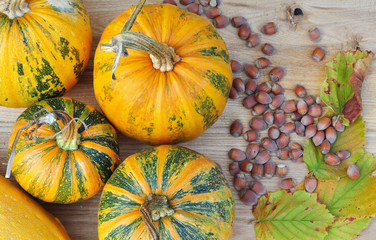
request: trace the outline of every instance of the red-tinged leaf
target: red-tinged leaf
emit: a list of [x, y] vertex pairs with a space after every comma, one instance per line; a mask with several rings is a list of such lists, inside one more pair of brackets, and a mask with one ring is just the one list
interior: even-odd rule
[[358, 50], [356, 51], [352, 51], [337, 54], [334, 60], [326, 64], [326, 79], [322, 85], [320, 98], [343, 120], [343, 123], [347, 126], [351, 124], [355, 121], [362, 111], [361, 100], [361, 88], [366, 74], [374, 56], [373, 52], [367, 51], [362, 51]]
[[333, 224], [328, 230], [328, 234], [325, 239], [326, 240], [349, 240], [354, 238], [359, 235], [362, 230], [366, 228], [371, 220], [370, 218], [358, 218], [338, 217]]

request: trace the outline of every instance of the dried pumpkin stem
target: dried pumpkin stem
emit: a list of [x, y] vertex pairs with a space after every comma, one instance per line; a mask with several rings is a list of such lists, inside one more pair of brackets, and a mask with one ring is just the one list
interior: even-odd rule
[[8, 16], [8, 18], [12, 20], [18, 17], [22, 17], [25, 14], [31, 11], [29, 7], [27, 2], [24, 1], [26, 0], [3, 0], [1, 1], [0, 2], [0, 12], [3, 13]]
[[110, 40], [109, 44], [100, 44], [100, 50], [103, 48], [105, 52], [115, 52], [116, 54], [113, 65], [112, 72], [112, 79], [115, 80], [115, 72], [118, 66], [121, 57], [128, 57], [127, 47], [128, 48], [148, 53], [151, 59], [154, 68], [163, 72], [172, 71], [175, 64], [181, 60], [180, 56], [175, 53], [175, 49], [171, 47], [164, 43], [161, 43], [154, 39], [144, 35], [145, 34], [130, 31], [146, 0], [141, 0], [135, 8], [132, 14], [128, 19], [125, 24], [120, 34], [116, 35]]
[[[76, 121], [81, 121], [86, 131], [88, 127], [81, 119], [76, 118], [72, 118], [69, 114], [64, 111], [58, 110], [52, 111], [44, 108], [33, 114], [33, 120], [28, 123], [20, 128], [17, 132], [16, 136], [12, 144], [11, 153], [9, 159], [5, 177], [9, 178], [11, 173], [11, 169], [13, 164], [16, 151], [16, 146], [20, 137], [22, 132], [35, 124], [34, 131], [34, 141], [46, 140], [56, 138], [56, 142], [59, 148], [65, 151], [73, 151], [77, 150], [80, 143], [81, 136], [78, 132], [79, 127]], [[37, 131], [40, 126], [44, 124], [52, 125], [55, 121], [60, 120], [64, 123], [64, 128], [60, 131], [53, 135], [48, 137], [37, 137]], [[47, 112], [41, 116], [37, 118], [36, 116], [43, 112]]]
[[175, 213], [173, 209], [169, 205], [167, 197], [162, 195], [149, 194], [148, 199], [143, 202], [141, 206], [140, 211], [142, 215], [142, 218], [149, 232], [150, 236], [151, 239], [155, 240], [159, 240], [159, 233], [155, 225], [154, 226], [154, 221], [157, 221], [162, 218], [166, 216], [171, 216]]

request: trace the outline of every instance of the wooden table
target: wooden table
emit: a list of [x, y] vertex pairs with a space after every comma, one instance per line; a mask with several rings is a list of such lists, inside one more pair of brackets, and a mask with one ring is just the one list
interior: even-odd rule
[[[304, 84], [312, 95], [318, 95], [321, 84], [325, 77], [324, 67], [325, 63], [333, 58], [338, 51], [350, 49], [349, 44], [352, 35], [357, 34], [362, 37], [360, 48], [376, 52], [376, 22], [375, 1], [369, 0], [296, 1], [272, 0], [223, 0], [222, 10], [227, 16], [241, 15], [247, 18], [253, 31], [257, 33], [265, 22], [272, 21], [277, 23], [279, 30], [277, 34], [272, 36], [262, 36], [262, 43], [270, 42], [277, 48], [277, 55], [271, 57], [274, 66], [285, 66], [288, 73], [282, 82], [287, 98], [294, 98], [293, 88], [298, 83]], [[234, 119], [239, 118], [246, 124], [252, 117], [251, 113], [241, 106], [241, 100], [229, 100], [226, 110], [218, 122], [199, 138], [189, 143], [181, 144], [203, 154], [220, 163], [229, 182], [233, 181], [226, 168], [230, 161], [227, 157], [227, 151], [233, 147], [246, 148], [246, 143], [243, 139], [230, 137], [229, 126]], [[69, 205], [60, 205], [41, 203], [45, 208], [61, 220], [73, 240], [90, 240], [97, 239], [97, 209], [100, 193], [89, 200]], [[126, 1], [122, 0], [84, 0], [90, 16], [93, 30], [93, 53], [105, 27], [113, 18], [132, 5], [136, 4], [137, 0]], [[374, 61], [363, 86], [363, 115], [367, 129], [367, 151], [376, 154], [376, 117], [375, 113], [376, 105], [376, 83], [376, 61]], [[258, 47], [254, 49], [247, 48], [244, 42], [237, 37], [237, 30], [230, 26], [219, 31], [227, 43], [231, 58], [244, 63], [252, 63], [259, 57], [263, 55]], [[6, 170], [8, 140], [11, 129], [16, 119], [23, 109], [12, 109], [0, 107], [0, 174], [4, 175]], [[241, 203], [235, 190], [233, 190], [236, 201], [236, 218], [233, 234], [233, 239], [241, 240], [246, 239], [255, 239], [254, 227], [248, 222], [252, 219], [251, 208]], [[93, 64], [93, 54], [85, 72], [80, 81], [67, 95], [76, 99], [95, 106], [99, 108], [95, 100], [92, 82]], [[289, 24], [286, 20], [286, 8], [295, 2], [299, 2], [305, 14], [304, 18], [298, 25], [296, 30], [291, 29]], [[120, 134], [120, 147], [121, 159], [148, 147], [148, 146]], [[289, 176], [301, 181], [307, 172], [305, 164], [288, 162]], [[321, 64], [314, 61], [310, 57], [313, 49], [319, 45], [324, 46], [327, 50], [327, 56]], [[322, 41], [318, 44], [309, 40], [307, 30], [316, 25], [322, 33]], [[367, 229], [363, 231], [358, 239], [373, 239], [376, 232], [376, 222], [374, 219]], [[276, 178], [262, 180], [270, 192], [278, 189], [277, 185], [280, 179]], [[259, 82], [268, 80], [266, 70], [260, 78]], [[293, 136], [293, 140], [303, 143], [304, 139]], [[157, 1], [148, 1], [148, 3], [161, 3]]]

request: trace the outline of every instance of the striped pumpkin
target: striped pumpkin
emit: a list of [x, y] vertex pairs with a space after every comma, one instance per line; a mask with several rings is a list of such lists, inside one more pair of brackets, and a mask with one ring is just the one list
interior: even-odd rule
[[[127, 239], [150, 239], [148, 229], [140, 211], [142, 204], [148, 199], [149, 193], [167, 197], [169, 208], [174, 211], [169, 216], [165, 216], [151, 224], [155, 226], [160, 239], [186, 240], [191, 239], [227, 239], [231, 237], [235, 211], [233, 197], [228, 184], [222, 172], [216, 164], [206, 157], [184, 147], [164, 145], [142, 151], [127, 158], [114, 173], [105, 186], [101, 197], [99, 209], [99, 239], [114, 239], [118, 240]], [[154, 211], [150, 207], [149, 212]]]
[[84, 5], [78, 0], [23, 0], [2, 0], [0, 6], [0, 105], [8, 107], [27, 107], [40, 100], [61, 95], [73, 87], [84, 70], [89, 60], [92, 42], [92, 36], [89, 18]]
[[68, 240], [70, 239], [63, 226], [57, 218], [55, 218], [46, 211], [29, 196], [23, 191], [0, 175], [0, 239], [5, 240], [10, 239], [21, 240]]
[[[232, 74], [228, 52], [225, 43], [212, 24], [204, 18], [169, 4], [145, 5], [137, 17], [135, 23], [130, 31], [120, 34], [125, 23], [135, 8], [131, 7], [114, 19], [106, 28], [101, 38], [94, 60], [94, 87], [97, 100], [104, 113], [117, 129], [129, 136], [152, 145], [169, 144], [188, 141], [198, 137], [207, 129], [214, 124], [221, 115], [226, 105], [232, 81]], [[164, 56], [167, 60], [176, 58], [175, 64], [158, 66], [158, 61], [143, 46], [139, 48], [132, 43], [143, 40], [145, 35], [151, 46], [155, 46], [154, 50], [162, 49], [159, 54]], [[120, 38], [127, 40], [126, 45], [129, 56], [121, 58], [114, 73], [115, 81], [112, 75], [112, 68], [116, 54], [114, 52], [119, 51]], [[168, 57], [162, 54], [169, 51]]]
[[[72, 130], [78, 133], [77, 137], [68, 138], [64, 143], [63, 133], [52, 139], [33, 141], [35, 124], [22, 131], [19, 139], [16, 144], [14, 162], [12, 166], [13, 175], [22, 188], [35, 197], [47, 202], [64, 203], [70, 203], [89, 198], [97, 193], [101, 189], [118, 165], [118, 146], [116, 132], [103, 115], [93, 107], [65, 97], [49, 99], [39, 102], [24, 111], [17, 120], [12, 130], [9, 146], [9, 154], [19, 129], [33, 120], [33, 115], [42, 109], [54, 110], [63, 110], [72, 117], [81, 119], [87, 125], [87, 131], [81, 122], [77, 122], [76, 127]], [[37, 131], [38, 138], [51, 136], [63, 129], [66, 124], [59, 119], [52, 124], [43, 124]], [[35, 117], [39, 117], [42, 113]]]

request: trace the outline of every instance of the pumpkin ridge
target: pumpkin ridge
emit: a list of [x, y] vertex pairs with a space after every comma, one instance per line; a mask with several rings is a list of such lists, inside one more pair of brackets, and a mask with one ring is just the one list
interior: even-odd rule
[[183, 165], [184, 166], [189, 162], [198, 158], [197, 154], [192, 152], [187, 149], [182, 148], [178, 147], [170, 147], [168, 153], [167, 151], [166, 159], [166, 163], [163, 170], [162, 185], [162, 191], [164, 192], [171, 186], [171, 182], [173, 182], [173, 177], [179, 175], [183, 169], [181, 168], [177, 168], [177, 166], [179, 166]]
[[204, 224], [206, 224], [210, 225], [204, 229], [208, 232], [212, 232], [219, 231], [223, 228], [225, 224], [222, 222], [216, 220], [218, 219], [211, 219], [210, 217], [201, 215], [196, 213], [188, 212], [180, 210], [177, 210], [177, 214], [178, 213], [175, 217], [175, 218], [185, 222], [189, 222], [193, 225]]
[[148, 183], [147, 176], [142, 175], [142, 167], [139, 161], [142, 157], [142, 155], [140, 154], [138, 154], [133, 157], [127, 162], [129, 168], [129, 172], [132, 177], [136, 180], [141, 188], [142, 195], [147, 195], [147, 194], [152, 192], [152, 189], [149, 182]]
[[[82, 194], [80, 195], [85, 197], [90, 196], [97, 192], [104, 184], [99, 174], [98, 173], [98, 169], [94, 167], [91, 161], [90, 162], [90, 157], [79, 150], [71, 153], [74, 155], [74, 159], [80, 159], [80, 161], [75, 160], [76, 169], [79, 169], [76, 174], [79, 174], [82, 180], [81, 179], [81, 184], [78, 184], [81, 193], [81, 192], [86, 193], [86, 195]], [[82, 187], [86, 185], [90, 185], [93, 186], [92, 191], [82, 191], [80, 188], [84, 188]]]
[[[137, 154], [135, 157], [135, 162], [137, 162], [137, 166], [140, 166], [139, 170], [141, 175], [139, 176], [143, 176], [145, 177], [145, 181], [150, 187], [150, 191], [152, 192], [156, 192], [158, 188], [158, 178], [157, 174], [158, 158], [158, 152], [152, 149], [149, 151], [145, 151], [141, 153], [143, 154]], [[137, 175], [137, 179], [139, 179]]]
[[169, 196], [171, 203], [175, 202], [176, 197], [180, 194], [186, 189], [190, 187], [192, 187], [191, 182], [192, 178], [198, 174], [199, 173], [191, 170], [194, 167], [200, 167], [200, 170], [203, 171], [211, 169], [213, 167], [209, 161], [207, 161], [205, 157], [201, 157], [187, 163], [182, 170], [178, 175], [178, 178], [174, 179], [174, 183], [172, 181], [167, 191], [162, 194]]
[[[117, 187], [126, 189], [131, 193], [137, 195], [145, 195], [142, 193], [142, 189], [140, 185], [133, 175], [126, 170], [126, 167], [129, 167], [122, 164], [114, 171], [119, 173], [115, 175], [113, 174], [111, 177], [111, 185]], [[130, 159], [127, 161], [131, 161]]]
[[109, 232], [104, 239], [106, 240], [117, 239], [126, 239], [130, 234], [132, 232], [139, 227], [142, 223], [141, 217], [139, 217], [132, 222], [125, 225], [120, 225]]
[[116, 162], [115, 164], [111, 156], [107, 155], [106, 153], [100, 152], [92, 148], [89, 148], [81, 145], [80, 150], [81, 151], [86, 154], [90, 158], [92, 163], [98, 171], [98, 173], [103, 183], [105, 183], [108, 178], [112, 175], [113, 171], [113, 170], [117, 164]]
[[172, 225], [171, 221], [171, 217], [165, 217], [167, 218], [163, 218], [162, 221], [159, 221], [159, 230], [161, 239], [176, 240], [180, 239], [181, 240], [185, 240], [183, 239], [182, 239], [176, 230], [176, 228]]
[[200, 229], [189, 223], [184, 223], [173, 216], [172, 218], [171, 216], [171, 221], [178, 233], [181, 238], [185, 240], [214, 240], [218, 239], [214, 236], [210, 237], [211, 236], [206, 236], [211, 233], [204, 234], [206, 233], [202, 231], [205, 229]]
[[116, 186], [110, 184], [106, 184], [106, 190], [107, 192], [111, 192], [113, 194], [117, 194], [122, 196], [120, 197], [126, 197], [131, 203], [131, 201], [137, 203], [138, 206], [140, 206], [145, 199], [145, 196], [143, 195], [138, 195], [126, 190], [126, 189]]

